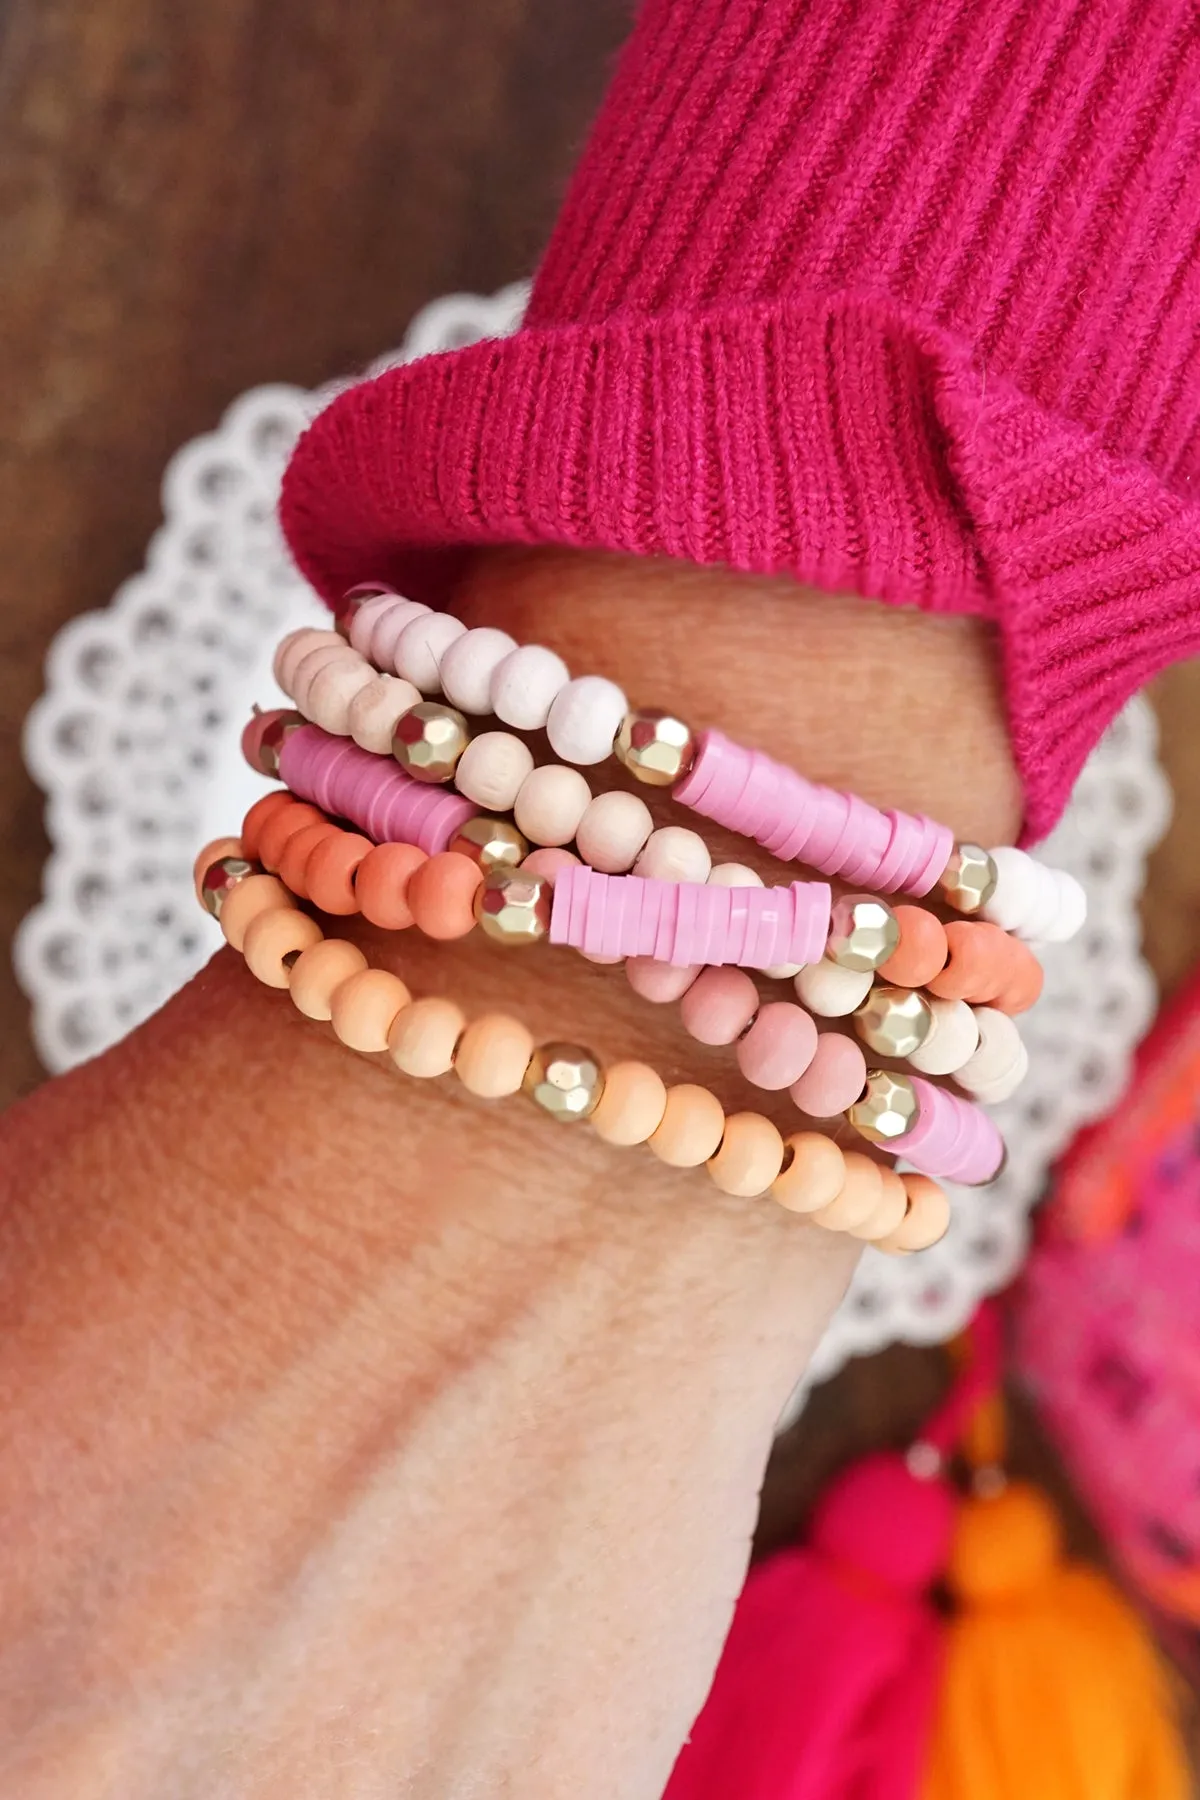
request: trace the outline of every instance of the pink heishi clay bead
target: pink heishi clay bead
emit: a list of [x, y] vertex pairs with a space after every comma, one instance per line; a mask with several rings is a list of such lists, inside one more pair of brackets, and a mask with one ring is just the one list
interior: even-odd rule
[[748, 1033], [737, 1045], [736, 1056], [741, 1073], [755, 1086], [772, 1091], [788, 1088], [797, 1081], [812, 1061], [817, 1045], [817, 1029], [810, 1015], [792, 1002], [773, 1002], [763, 1006]]
[[525, 870], [542, 876], [547, 879], [552, 887], [557, 876], [563, 869], [578, 866], [580, 859], [573, 852], [561, 847], [542, 847], [534, 850], [524, 860], [521, 866]]
[[625, 963], [626, 976], [631, 989], [641, 997], [658, 1004], [668, 1003], [680, 1000], [701, 973], [701, 966], [683, 967], [661, 963], [647, 957], [631, 957]]
[[759, 995], [754, 983], [744, 971], [730, 967], [705, 968], [681, 1000], [680, 1015], [685, 1028], [694, 1039], [707, 1045], [727, 1045], [736, 1041], [752, 1022], [759, 1008]]
[[820, 1033], [813, 1059], [808, 1068], [790, 1088], [791, 1098], [799, 1109], [810, 1117], [820, 1119], [832, 1118], [845, 1111], [861, 1096], [866, 1078], [866, 1064], [862, 1049], [855, 1039], [834, 1031]]

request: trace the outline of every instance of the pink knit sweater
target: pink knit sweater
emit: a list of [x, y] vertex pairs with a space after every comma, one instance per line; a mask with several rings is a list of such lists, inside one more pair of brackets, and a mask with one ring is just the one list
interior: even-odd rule
[[1012, 737], [1025, 785], [1029, 836], [1051, 826], [1089, 749], [1121, 703], [1157, 669], [1200, 648], [1200, 159], [1200, 11], [1191, 0], [646, 0], [540, 269], [527, 322], [515, 337], [424, 360], [343, 393], [305, 435], [286, 478], [281, 516], [299, 566], [329, 600], [362, 579], [386, 579], [417, 598], [443, 600], [469, 546], [518, 541], [601, 547], [795, 576], [820, 588], [994, 619], [1000, 628]]

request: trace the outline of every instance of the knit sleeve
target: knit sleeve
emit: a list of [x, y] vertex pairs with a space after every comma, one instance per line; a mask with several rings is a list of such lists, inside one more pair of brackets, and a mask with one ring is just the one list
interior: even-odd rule
[[384, 577], [427, 599], [444, 595], [469, 545], [541, 541], [664, 555], [792, 576], [821, 588], [994, 619], [1000, 634], [1012, 740], [1024, 781], [1029, 836], [1051, 826], [1089, 749], [1124, 700], [1165, 663], [1200, 649], [1200, 11], [1188, 0], [647, 0], [570, 188], [518, 335], [399, 369], [339, 397], [302, 440], [285, 482], [283, 521], [300, 566], [330, 599], [357, 580]]

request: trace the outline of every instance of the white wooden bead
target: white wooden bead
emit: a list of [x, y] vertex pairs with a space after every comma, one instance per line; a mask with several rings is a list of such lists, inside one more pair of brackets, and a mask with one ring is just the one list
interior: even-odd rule
[[336, 631], [307, 627], [302, 627], [287, 634], [277, 647], [273, 660], [274, 679], [286, 695], [293, 698], [292, 683], [296, 666], [312, 649], [344, 646], [344, 641]]
[[378, 671], [394, 672], [396, 647], [404, 630], [419, 618], [430, 614], [431, 609], [426, 604], [406, 599], [397, 599], [390, 610], [381, 616], [372, 628], [371, 634], [369, 659]]
[[713, 865], [707, 878], [707, 885], [727, 887], [760, 887], [764, 885], [762, 878], [749, 866], [734, 862], [726, 862]]
[[1043, 940], [1049, 943], [1064, 943], [1075, 937], [1082, 928], [1087, 919], [1087, 894], [1081, 883], [1067, 871], [1053, 870], [1057, 892], [1058, 910], [1050, 925], [1043, 933]]
[[400, 634], [393, 655], [393, 664], [397, 674], [416, 686], [424, 696], [437, 696], [442, 690], [440, 662], [450, 646], [465, 634], [466, 628], [461, 621], [446, 613], [428, 611], [420, 617], [411, 620]]
[[471, 740], [458, 762], [454, 780], [459, 792], [488, 812], [506, 812], [512, 808], [523, 783], [534, 768], [532, 752], [521, 740], [509, 732], [492, 731], [483, 733]]
[[305, 709], [306, 716], [331, 735], [346, 736], [350, 731], [350, 707], [355, 695], [374, 679], [374, 671], [362, 658], [353, 662], [348, 659], [333, 661], [318, 671], [308, 688]]
[[962, 1068], [979, 1045], [979, 1029], [973, 1009], [963, 1000], [927, 997], [932, 1017], [929, 1032], [923, 1044], [908, 1055], [907, 1062], [920, 1073], [928, 1075], [943, 1075], [953, 1073]]
[[614, 739], [627, 710], [627, 701], [623, 691], [614, 683], [599, 676], [585, 676], [569, 681], [557, 694], [550, 708], [546, 727], [552, 749], [566, 762], [586, 766], [600, 763], [612, 755]]
[[959, 1085], [970, 1092], [1006, 1078], [1019, 1065], [1022, 1047], [1021, 1035], [1012, 1018], [994, 1008], [980, 1006], [972, 1009], [978, 1035], [978, 1044], [968, 1059], [955, 1073]]
[[305, 710], [313, 681], [321, 670], [336, 663], [345, 663], [353, 667], [362, 667], [363, 659], [345, 643], [340, 641], [337, 645], [324, 645], [308, 650], [295, 666], [291, 682], [291, 695], [300, 711]]
[[650, 836], [635, 865], [635, 872], [640, 876], [670, 882], [692, 882], [705, 883], [711, 870], [711, 857], [704, 840], [696, 833], [687, 828], [671, 826], [657, 829]]
[[619, 790], [602, 793], [591, 800], [577, 828], [576, 841], [580, 857], [595, 870], [609, 874], [622, 874], [631, 869], [653, 829], [653, 819], [648, 807], [638, 796]]
[[545, 846], [564, 846], [572, 841], [592, 796], [587, 782], [577, 770], [556, 764], [548, 764], [534, 769], [522, 784], [514, 805], [514, 818], [519, 830], [534, 844]]
[[496, 628], [482, 627], [466, 631], [450, 644], [441, 657], [440, 669], [443, 692], [450, 703], [470, 715], [487, 715], [491, 710], [490, 687], [495, 668], [516, 646], [510, 635]]
[[[1022, 1041], [1019, 1045], [1017, 1058], [1005, 1074], [987, 1082], [977, 1082], [969, 1089], [974, 1098], [985, 1104], [998, 1105], [1010, 1098], [1019, 1088], [1028, 1072], [1029, 1058], [1026, 1047]], [[962, 1082], [961, 1072], [955, 1079]]]
[[1019, 932], [1025, 920], [1036, 907], [1043, 887], [1039, 865], [1025, 852], [1010, 846], [1002, 846], [989, 852], [997, 870], [996, 888], [981, 910], [982, 918], [1011, 932]]
[[825, 958], [802, 969], [794, 977], [795, 990], [799, 999], [817, 1016], [828, 1018], [847, 1017], [863, 1002], [873, 983], [873, 971], [844, 969]]
[[412, 683], [388, 674], [376, 674], [371, 682], [356, 692], [349, 709], [349, 731], [355, 743], [365, 750], [381, 755], [390, 754], [396, 725], [403, 714], [420, 701], [422, 695]]
[[524, 732], [545, 729], [552, 704], [570, 679], [569, 668], [559, 656], [543, 646], [527, 645], [519, 647], [506, 656], [493, 671], [491, 685], [491, 707], [496, 716], [506, 724]]
[[372, 635], [376, 624], [391, 611], [402, 597], [390, 592], [371, 597], [356, 608], [350, 621], [349, 641], [353, 648], [366, 658], [370, 656]]

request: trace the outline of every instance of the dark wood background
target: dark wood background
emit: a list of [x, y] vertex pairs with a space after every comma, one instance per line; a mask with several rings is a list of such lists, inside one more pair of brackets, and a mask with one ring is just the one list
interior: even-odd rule
[[[0, 0], [0, 840], [0, 934], [5, 942], [36, 896], [44, 851], [40, 800], [19, 763], [19, 723], [40, 688], [42, 657], [55, 630], [76, 611], [101, 605], [140, 562], [159, 515], [159, 479], [179, 443], [211, 427], [240, 390], [273, 379], [310, 386], [359, 367], [398, 341], [411, 314], [429, 298], [457, 287], [487, 292], [531, 270], [631, 14], [628, 0], [45, 0]], [[764, 1527], [771, 1539], [789, 1530], [814, 1482], [846, 1453], [871, 1442], [903, 1440], [942, 1380], [937, 1354], [900, 1351], [846, 1372], [782, 1446], [768, 1483]], [[1167, 763], [1178, 792], [1178, 821], [1155, 861], [1145, 912], [1151, 961], [1169, 989], [1193, 961], [1200, 880], [1200, 667], [1177, 670], [1156, 689]], [[0, 966], [0, 1105], [40, 1079], [7, 957]], [[1050, 1461], [1029, 1429], [1021, 1431], [1017, 1457], [1047, 1472]]]

